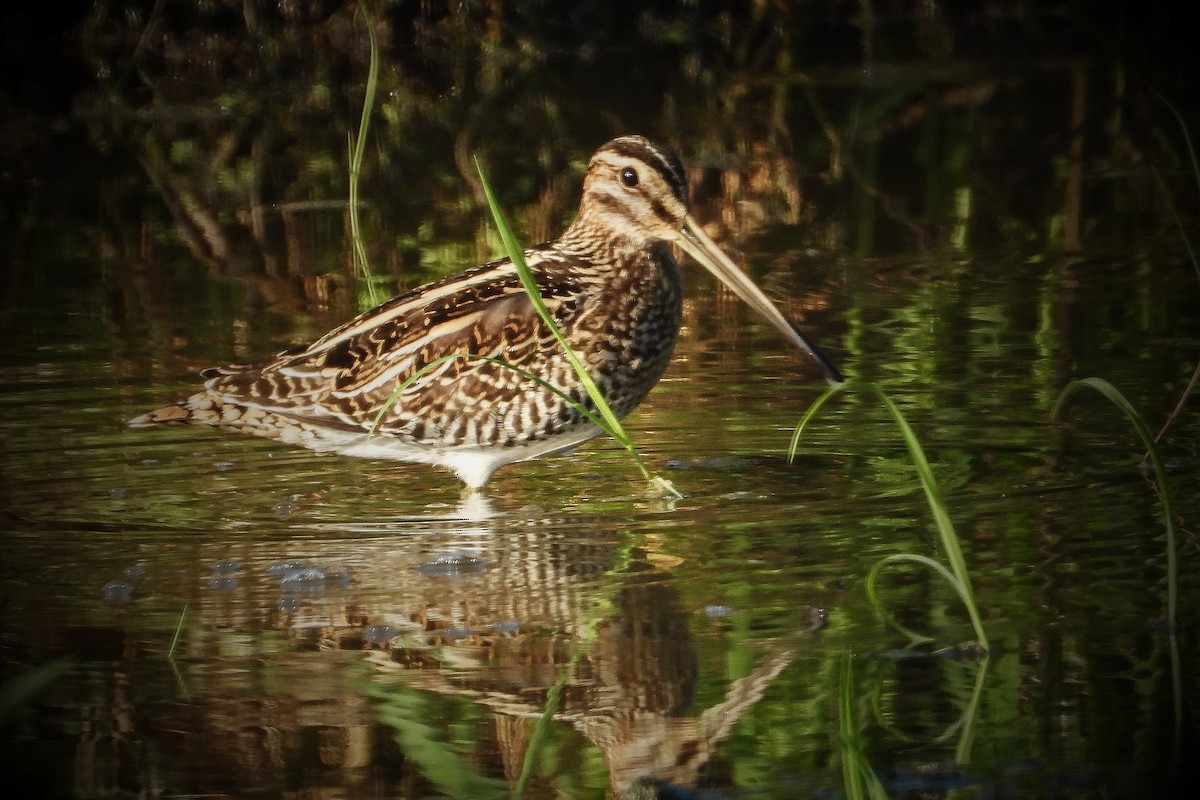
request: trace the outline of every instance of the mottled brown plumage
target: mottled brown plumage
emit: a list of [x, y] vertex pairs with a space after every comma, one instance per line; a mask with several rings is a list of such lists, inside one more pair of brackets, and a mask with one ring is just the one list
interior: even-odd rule
[[[130, 421], [130, 425], [203, 424], [255, 434], [319, 450], [440, 465], [452, 469], [470, 488], [482, 487], [500, 465], [569, 449], [601, 432], [570, 403], [511, 368], [478, 357], [495, 359], [535, 375], [593, 411], [583, 386], [557, 341], [536, 313], [508, 259], [489, 263], [400, 295], [338, 327], [307, 347], [294, 348], [265, 361], [206, 369], [203, 392]], [[559, 239], [527, 250], [525, 257], [548, 309], [616, 413], [623, 416], [642, 401], [666, 369], [681, 323], [681, 275], [668, 243], [675, 242], [713, 271], [799, 345], [815, 355], [831, 380], [840, 380], [835, 368], [798, 333], [697, 227], [688, 214], [686, 177], [676, 156], [641, 137], [622, 137], [606, 144], [590, 160], [577, 219]]]

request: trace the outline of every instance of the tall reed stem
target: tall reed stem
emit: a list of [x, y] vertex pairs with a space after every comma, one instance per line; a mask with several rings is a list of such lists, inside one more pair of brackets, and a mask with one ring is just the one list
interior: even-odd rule
[[349, 166], [349, 213], [355, 274], [362, 280], [370, 306], [378, 305], [383, 299], [379, 294], [369, 262], [361, 227], [359, 213], [359, 182], [365, 151], [365, 146], [375, 99], [378, 77], [379, 50], [374, 20], [365, 0], [358, 0], [358, 6], [365, 19], [370, 46], [369, 70], [357, 138], [348, 132]]

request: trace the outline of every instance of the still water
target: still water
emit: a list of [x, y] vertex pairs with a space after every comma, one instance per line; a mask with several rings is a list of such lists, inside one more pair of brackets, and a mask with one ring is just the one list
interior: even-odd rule
[[[908, 553], [944, 560], [924, 494], [897, 428], [873, 393], [853, 387], [825, 403], [788, 455], [794, 427], [825, 386], [811, 364], [689, 263], [684, 328], [670, 371], [626, 425], [646, 462], [684, 495], [675, 501], [648, 487], [619, 446], [599, 439], [568, 455], [505, 468], [469, 503], [450, 474], [425, 467], [347, 459], [204, 429], [127, 430], [124, 420], [190, 393], [202, 367], [265, 356], [313, 338], [363, 307], [367, 284], [350, 272], [342, 150], [362, 99], [361, 84], [328, 78], [367, 72], [352, 3], [325, 23], [310, 76], [270, 61], [298, 45], [284, 36], [246, 65], [240, 39], [204, 16], [165, 31], [162, 63], [141, 17], [109, 18], [98, 3], [79, 35], [95, 44], [56, 157], [6, 172], [4, 229], [8, 254], [0, 332], [0, 725], [5, 776], [18, 797], [543, 798], [834, 798], [847, 795], [854, 763], [876, 774], [889, 797], [1156, 798], [1191, 783], [1200, 681], [1196, 619], [1200, 416], [1193, 400], [1163, 436], [1179, 551], [1177, 576], [1168, 573], [1167, 519], [1132, 424], [1099, 394], [1081, 390], [1055, 419], [1052, 409], [1070, 380], [1097, 375], [1114, 384], [1156, 432], [1184, 393], [1200, 348], [1200, 287], [1178, 226], [1149, 172], [1123, 173], [1106, 157], [1154, 137], [1085, 105], [1089, 62], [1029, 61], [1007, 71], [830, 68], [826, 73], [722, 71], [720, 53], [685, 51], [665, 85], [599, 80], [602, 64], [575, 66], [612, 114], [567, 98], [552, 65], [488, 60], [478, 83], [445, 91], [407, 76], [460, 68], [455, 60], [413, 63], [391, 48], [364, 189], [367, 242], [387, 292], [490, 258], [497, 246], [459, 157], [481, 150], [529, 242], [555, 235], [574, 212], [582, 159], [611, 134], [663, 134], [693, 167], [694, 211], [775, 300], [855, 378], [885, 390], [922, 441], [965, 555], [991, 649], [983, 658], [956, 592], [928, 568], [890, 566], [878, 578], [885, 610], [933, 641], [913, 647], [868, 600], [867, 579], [882, 558]], [[421, 47], [478, 45], [471, 25], [452, 16], [422, 29]], [[675, 38], [643, 23], [645, 59], [671, 62]], [[1077, 131], [1113, 136], [1105, 158], [1084, 158]], [[167, 46], [207, 30], [204, 59]], [[520, 45], [484, 39], [485, 61]], [[270, 80], [247, 90], [243, 70], [265, 69]], [[135, 48], [147, 59], [136, 72], [120, 68]], [[517, 138], [520, 115], [547, 123]], [[1177, 592], [1179, 625], [1166, 622], [1170, 593]]]
[[[122, 420], [186, 390], [188, 369], [154, 377], [143, 354], [127, 355], [95, 293], [64, 291], [52, 275], [17, 310], [3, 365], [4, 657], [13, 667], [64, 664], [63, 671], [5, 718], [9, 770], [50, 795], [153, 792], [373, 797], [504, 797], [527, 770], [528, 796], [604, 796], [647, 776], [735, 797], [829, 796], [841, 791], [839, 698], [854, 704], [864, 753], [893, 796], [1136, 796], [1145, 783], [1169, 783], [1180, 749], [1194, 744], [1195, 636], [1185, 628], [1173, 663], [1164, 630], [1164, 523], [1130, 426], [1097, 398], [1081, 396], [1062, 423], [1050, 419], [1058, 371], [1104, 375], [1158, 414], [1178, 385], [1164, 380], [1177, 323], [1127, 318], [1102, 330], [1105, 347], [1050, 336], [1047, 315], [1117, 309], [1133, 288], [1117, 253], [1076, 282], [1079, 265], [993, 258], [860, 264], [818, 259], [805, 274], [835, 310], [852, 304], [852, 290], [873, 298], [853, 337], [838, 314], [812, 314], [807, 324], [854, 375], [872, 375], [906, 412], [924, 442], [967, 555], [993, 649], [985, 662], [957, 657], [972, 633], [952, 590], [924, 571], [896, 570], [883, 580], [890, 610], [937, 641], [916, 651], [880, 620], [865, 597], [864, 578], [878, 559], [900, 551], [939, 556], [927, 509], [894, 426], [868, 394], [849, 392], [831, 401], [805, 432], [797, 459], [785, 458], [792, 427], [821, 388], [807, 364], [694, 272], [685, 338], [666, 380], [628, 423], [646, 459], [686, 495], [673, 503], [653, 495], [617, 446], [597, 440], [569, 456], [504, 469], [489, 488], [490, 517], [461, 506], [452, 476], [432, 470], [317, 455], [264, 441], [197, 430], [126, 431]], [[909, 301], [924, 294], [945, 303], [935, 332], [920, 330]], [[1181, 576], [1185, 611], [1195, 602], [1194, 543], [1185, 535]], [[1182, 471], [1174, 487], [1185, 514], [1194, 509], [1195, 471]], [[703, 332], [722, 313], [740, 333], [732, 342]], [[1176, 308], [1169, 278], [1145, 303]], [[178, 332], [190, 343], [209, 334], [203, 325]], [[933, 368], [923, 342], [943, 341]], [[552, 719], [540, 719], [552, 694], [559, 698]]]

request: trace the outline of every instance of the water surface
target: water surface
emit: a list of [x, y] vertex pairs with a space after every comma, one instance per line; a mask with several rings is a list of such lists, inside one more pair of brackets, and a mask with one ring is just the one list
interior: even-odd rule
[[[503, 797], [523, 785], [527, 797], [683, 796], [836, 797], [844, 793], [844, 743], [855, 743], [892, 797], [1149, 797], [1181, 783], [1196, 742], [1195, 519], [1200, 421], [1191, 405], [1163, 438], [1180, 519], [1180, 629], [1169, 637], [1164, 516], [1131, 424], [1097, 395], [1078, 394], [1059, 420], [1050, 411], [1068, 381], [1095, 374], [1118, 386], [1156, 431], [1184, 392], [1200, 343], [1197, 278], [1167, 206], [1147, 199], [1150, 175], [1121, 180], [1073, 151], [1069, 116], [1050, 113], [1077, 72], [1030, 62], [1018, 77], [962, 72], [961, 94], [943, 103], [947, 73], [836, 71], [790, 80], [741, 74], [744, 108], [777, 122], [771, 134], [749, 129], [746, 114], [696, 114], [706, 79], [725, 74], [700, 54], [701, 72], [669, 89], [700, 134], [667, 113], [604, 122], [664, 130], [694, 167], [695, 210], [773, 297], [853, 376], [883, 388], [908, 417], [928, 453], [971, 569], [992, 651], [981, 661], [954, 591], [926, 570], [888, 570], [881, 581], [889, 612], [935, 640], [917, 649], [880, 619], [864, 592], [872, 566], [892, 553], [940, 556], [927, 505], [896, 429], [872, 394], [850, 390], [827, 403], [787, 458], [793, 427], [824, 386], [811, 366], [691, 264], [683, 335], [667, 377], [627, 422], [643, 457], [685, 495], [672, 502], [649, 488], [617, 445], [599, 439], [566, 456], [502, 469], [480, 502], [465, 504], [452, 475], [426, 467], [344, 459], [201, 429], [127, 430], [123, 420], [192, 391], [201, 367], [262, 356], [312, 338], [356, 311], [367, 288], [348, 271], [340, 149], [353, 103], [335, 104], [299, 154], [270, 144], [299, 137], [290, 116], [259, 112], [234, 139], [219, 138], [220, 116], [185, 115], [176, 86], [142, 75], [160, 117], [123, 117], [128, 85], [89, 95], [69, 123], [79, 148], [34, 186], [28, 220], [4, 219], [11, 244], [0, 347], [1, 660], [18, 702], [3, 709], [4, 750], [15, 787], [31, 796]], [[437, 126], [486, 99], [443, 99], [423, 124], [406, 117], [417, 100], [393, 87], [371, 167], [368, 240], [389, 291], [490, 256], [495, 241]], [[580, 163], [599, 142], [581, 106], [565, 102], [557, 135], [517, 141], [473, 129], [530, 240], [555, 234], [575, 207]], [[850, 175], [817, 115], [830, 125], [870, 127]], [[196, 65], [195, 109], [212, 102], [216, 63]], [[279, 193], [271, 203], [246, 205], [249, 184]], [[197, 196], [213, 210], [213, 232], [198, 229]], [[1018, 125], [1005, 109], [1030, 98], [1033, 112]], [[263, 104], [272, 87], [220, 101]], [[525, 77], [552, 98], [556, 75]], [[218, 139], [238, 158], [213, 168]], [[863, 121], [872, 106], [893, 125]]]

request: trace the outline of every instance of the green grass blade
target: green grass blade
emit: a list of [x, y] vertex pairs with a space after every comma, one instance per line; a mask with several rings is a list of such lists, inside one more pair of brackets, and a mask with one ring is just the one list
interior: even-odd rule
[[375, 285], [360, 225], [359, 210], [359, 181], [371, 115], [373, 110], [378, 80], [379, 60], [378, 44], [374, 20], [365, 0], [358, 0], [359, 9], [365, 18], [370, 48], [369, 70], [357, 138], [349, 134], [351, 151], [349, 167], [349, 210], [355, 269], [364, 281], [369, 305], [378, 305], [382, 300]]
[[537, 762], [548, 739], [554, 716], [558, 711], [561, 704], [562, 694], [579, 664], [582, 649], [577, 646], [567, 663], [560, 669], [558, 678], [548, 691], [545, 706], [535, 725], [527, 746], [520, 773], [515, 785], [513, 793], [515, 797], [523, 797], [533, 774]]
[[539, 316], [562, 348], [593, 403], [612, 429], [627, 440], [620, 422], [569, 342], [558, 326], [543, 299], [535, 279], [524, 258], [524, 254], [504, 214], [480, 164], [476, 159], [476, 166], [488, 203], [507, 255], [514, 265], [521, 283]]
[[[986, 652], [989, 647], [963, 553], [932, 469], [916, 435], [895, 403], [878, 386], [865, 382], [853, 382], [854, 386], [863, 388], [876, 395], [897, 426], [914, 465], [928, 504], [932, 512], [944, 553], [949, 564], [948, 568], [923, 556], [902, 556], [885, 559], [886, 564], [896, 558], [926, 562], [947, 579], [963, 601], [972, 625], [979, 647]], [[794, 457], [798, 447], [800, 433], [819, 408], [831, 397], [852, 384], [848, 382], [830, 388], [817, 398], [798, 424], [792, 439], [789, 458]], [[927, 641], [928, 638], [902, 627], [889, 615], [885, 615], [892, 625], [917, 641]], [[868, 585], [873, 593], [874, 578], [881, 564], [877, 564], [872, 570]]]
[[456, 360], [468, 360], [488, 362], [510, 370], [535, 383], [558, 396], [598, 427], [605, 428], [605, 422], [581, 404], [575, 401], [567, 394], [538, 376], [513, 364], [493, 357], [469, 353], [454, 353], [433, 360], [412, 374], [398, 386], [376, 414], [367, 435], [375, 435], [384, 414], [398, 401], [400, 397], [415, 381], [446, 363]]
[[956, 764], [965, 765], [970, 763], [972, 755], [977, 720], [986, 679], [990, 665], [990, 657], [986, 655], [978, 665], [976, 679], [971, 696], [961, 718], [952, 727], [961, 727], [961, 732], [955, 753]]
[[1152, 433], [1141, 416], [1122, 393], [1106, 380], [1095, 376], [1070, 382], [1062, 391], [1051, 413], [1052, 418], [1057, 418], [1069, 397], [1081, 388], [1090, 388], [1100, 393], [1124, 413], [1132, 423], [1145, 446], [1153, 467], [1163, 511], [1166, 536], [1167, 579], [1168, 583], [1167, 614], [1169, 628], [1173, 633], [1176, 627], [1177, 597], [1177, 569], [1176, 540], [1174, 519], [1175, 513], [1165, 467]]
[[808, 423], [828, 400], [838, 393], [846, 389], [853, 384], [854, 380], [848, 380], [840, 384], [832, 385], [813, 401], [798, 423], [790, 441], [788, 455], [788, 462], [793, 461], [798, 451], [801, 435]]
[[167, 653], [167, 658], [172, 659], [177, 645], [182, 633], [184, 620], [189, 606], [186, 602], [182, 610]]
[[849, 652], [843, 654], [838, 695], [838, 743], [845, 794], [848, 800], [887, 800], [886, 790], [871, 766], [863, 747], [860, 723], [855, 709], [856, 687], [853, 672], [853, 662]]
[[901, 624], [886, 608], [878, 593], [876, 585], [879, 574], [888, 565], [904, 562], [918, 563], [931, 569], [946, 579], [964, 601], [967, 602], [963, 589], [953, 574], [945, 565], [930, 557], [919, 554], [901, 553], [887, 556], [876, 562], [869, 571], [865, 587], [869, 600], [886, 622], [910, 640], [912, 644], [923, 644], [933, 642], [934, 638], [916, 632]]
[[883, 391], [872, 385], [870, 387], [879, 398], [900, 430], [914, 465], [934, 518], [939, 537], [953, 576], [952, 584], [963, 600], [980, 646], [985, 652], [988, 648], [988, 642], [982, 623], [964, 556], [934, 475], [918, 439], [900, 410]]
[[506, 253], [517, 272], [519, 279], [539, 317], [551, 332], [565, 354], [595, 407], [606, 424], [602, 428], [632, 454], [636, 465], [646, 479], [667, 490], [677, 498], [682, 497], [669, 482], [650, 473], [616, 415], [582, 362], [553, 318], [541, 295], [534, 276], [524, 259], [524, 252], [518, 242], [488, 181], [481, 164], [476, 158], [476, 167], [488, 204]]

